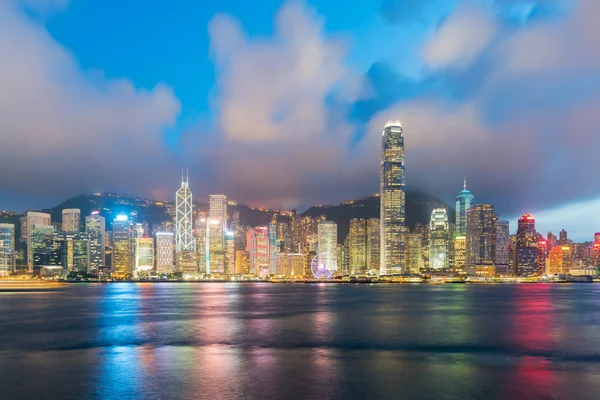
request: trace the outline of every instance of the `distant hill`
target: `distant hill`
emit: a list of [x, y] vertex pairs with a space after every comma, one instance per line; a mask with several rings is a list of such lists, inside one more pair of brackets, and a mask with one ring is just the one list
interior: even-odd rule
[[[338, 238], [341, 243], [349, 231], [349, 223], [352, 218], [380, 218], [380, 198], [377, 196], [371, 196], [359, 200], [344, 202], [336, 206], [314, 206], [301, 214], [314, 217], [325, 215], [327, 219], [338, 223]], [[435, 208], [444, 208], [448, 211], [449, 222], [455, 221], [455, 210], [447, 204], [438, 198], [418, 191], [407, 191], [406, 196], [406, 221], [407, 225], [411, 230], [418, 223], [428, 224], [432, 210]]]
[[[82, 195], [69, 199], [50, 209], [43, 210], [51, 213], [53, 222], [60, 222], [62, 218], [62, 210], [66, 208], [81, 208], [82, 216], [89, 215], [93, 210], [98, 210], [107, 219], [107, 230], [118, 213], [138, 212], [138, 221], [146, 221], [153, 227], [172, 219], [168, 211], [173, 202], [157, 202], [137, 197], [108, 193]], [[357, 200], [343, 202], [338, 205], [313, 206], [300, 215], [304, 216], [319, 217], [324, 215], [328, 219], [338, 223], [338, 238], [342, 242], [349, 231], [349, 221], [354, 218], [379, 218], [379, 197], [373, 196]], [[407, 226], [413, 229], [416, 223], [428, 224], [433, 208], [447, 208], [450, 222], [454, 221], [455, 215], [454, 209], [438, 198], [418, 191], [407, 191], [406, 200], [406, 212]], [[236, 210], [240, 215], [240, 224], [244, 226], [267, 226], [276, 210], [266, 210], [239, 204], [229, 207], [230, 218]], [[208, 203], [195, 202], [195, 208], [201, 211], [208, 212]], [[288, 222], [288, 216], [279, 216], [277, 220]], [[18, 222], [14, 216], [10, 222]]]

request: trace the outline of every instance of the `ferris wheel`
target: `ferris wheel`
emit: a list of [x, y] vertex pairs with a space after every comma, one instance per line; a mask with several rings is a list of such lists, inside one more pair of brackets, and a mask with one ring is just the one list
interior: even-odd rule
[[330, 258], [328, 253], [320, 253], [313, 258], [311, 264], [311, 270], [315, 278], [320, 279], [331, 279], [333, 271], [328, 270], [325, 260], [331, 259]]

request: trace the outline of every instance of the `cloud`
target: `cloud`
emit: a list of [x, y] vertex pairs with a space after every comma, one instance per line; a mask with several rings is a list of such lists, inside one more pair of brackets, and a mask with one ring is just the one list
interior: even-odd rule
[[279, 206], [308, 205], [316, 199], [339, 199], [340, 193], [356, 192], [351, 188], [351, 177], [345, 170], [351, 163], [352, 127], [346, 122], [342, 105], [354, 99], [356, 80], [345, 64], [346, 45], [342, 40], [325, 34], [322, 18], [302, 1], [284, 4], [275, 17], [275, 30], [272, 37], [249, 38], [236, 19], [226, 15], [215, 16], [209, 24], [211, 51], [217, 66], [216, 107], [219, 111], [216, 135], [203, 145], [210, 147], [208, 158], [217, 182], [231, 195], [241, 197], [256, 204]]
[[[414, 99], [402, 99], [388, 109], [375, 114], [369, 130], [373, 130], [389, 117], [400, 117], [405, 127], [407, 162], [408, 186], [413, 181], [434, 193], [450, 199], [450, 182], [457, 187], [463, 174], [468, 176], [479, 202], [492, 202], [502, 214], [511, 215], [534, 209], [550, 210], [576, 199], [593, 199], [600, 194], [600, 186], [593, 173], [600, 168], [600, 161], [594, 154], [600, 143], [598, 110], [600, 106], [600, 57], [595, 49], [600, 32], [594, 16], [600, 14], [600, 4], [594, 0], [582, 0], [577, 7], [561, 18], [539, 19], [522, 26], [506, 26], [498, 14], [459, 8], [445, 20], [425, 48], [425, 63], [434, 68], [430, 78], [442, 83], [445, 89], [427, 92]], [[464, 94], [458, 97], [439, 95], [459, 92]]]
[[[0, 148], [0, 178], [3, 182], [3, 194], [18, 192], [36, 198], [62, 200], [68, 195], [77, 195], [81, 190], [108, 189], [127, 189], [133, 176], [151, 187], [150, 178], [164, 156], [162, 141], [162, 129], [173, 125], [181, 107], [170, 87], [160, 84], [150, 90], [137, 88], [128, 79], [106, 79], [100, 71], [83, 71], [70, 53], [53, 39], [42, 25], [31, 19], [14, 4], [4, 3], [0, 8], [0, 81], [0, 132], [3, 144]], [[49, 6], [60, 2], [38, 2], [36, 4]]]

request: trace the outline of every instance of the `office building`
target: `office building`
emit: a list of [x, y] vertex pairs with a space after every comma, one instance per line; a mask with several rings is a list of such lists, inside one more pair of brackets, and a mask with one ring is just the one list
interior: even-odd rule
[[466, 268], [468, 273], [473, 274], [477, 274], [477, 269], [489, 269], [491, 272], [496, 263], [496, 239], [497, 231], [495, 227], [495, 223], [496, 217], [493, 206], [489, 204], [476, 205], [467, 210], [467, 218], [466, 225], [467, 229], [466, 242]]
[[526, 213], [518, 221], [518, 225], [516, 239], [513, 266], [513, 273], [517, 275], [528, 275], [537, 274], [538, 270], [538, 262], [537, 258], [538, 254], [537, 241], [537, 234], [535, 228], [535, 219], [530, 214]]
[[382, 138], [380, 184], [380, 229], [381, 253], [380, 260], [381, 264], [380, 275], [403, 274], [405, 266], [405, 233], [406, 228], [405, 221], [405, 182], [404, 143], [403, 130], [399, 121], [388, 121], [384, 128]]
[[90, 235], [86, 233], [73, 231], [64, 231], [53, 234], [52, 258], [50, 264], [53, 265], [61, 265], [65, 271], [72, 272], [87, 273], [91, 273], [90, 240]]
[[136, 246], [135, 267], [132, 275], [136, 278], [147, 277], [153, 275], [154, 269], [154, 238], [136, 238]]
[[15, 263], [16, 259], [15, 254], [15, 225], [7, 223], [0, 223], [0, 277], [9, 275], [15, 271]]
[[224, 195], [210, 195], [209, 200], [209, 221], [208, 244], [208, 257], [207, 274], [215, 274], [224, 273], [226, 260], [226, 254], [225, 233], [227, 229], [227, 197]]
[[73, 208], [71, 209], [62, 209], [62, 232], [76, 232], [80, 231], [81, 217], [81, 210]]
[[463, 189], [456, 198], [455, 228], [455, 235], [460, 236], [466, 236], [467, 224], [467, 212], [474, 204], [474, 196], [467, 188], [467, 183], [465, 177], [463, 184]]
[[132, 274], [132, 231], [130, 221], [126, 215], [118, 215], [112, 225], [113, 246], [111, 274], [117, 278], [126, 278]]
[[503, 220], [495, 220], [496, 240], [496, 259], [495, 264], [504, 266], [504, 265], [508, 266], [510, 263], [510, 251], [509, 247], [510, 239], [509, 225], [509, 221]]
[[467, 265], [466, 260], [467, 262], [466, 253], [466, 236], [462, 236], [456, 235], [454, 238], [454, 244], [453, 248], [454, 258], [454, 269], [460, 271], [465, 271]]
[[292, 278], [302, 278], [304, 274], [304, 270], [305, 258], [303, 254], [297, 253], [281, 253], [277, 255], [276, 268], [276, 276], [282, 276]]
[[206, 273], [208, 252], [207, 244], [208, 224], [208, 219], [206, 213], [200, 211], [194, 221], [194, 229], [193, 233], [196, 240], [196, 247], [198, 258], [198, 271], [201, 275]]
[[337, 224], [332, 221], [320, 221], [318, 224], [317, 234], [318, 236], [317, 240], [318, 254], [319, 256], [318, 261], [319, 265], [325, 265], [326, 269], [334, 274], [338, 270], [337, 263]]
[[276, 270], [277, 256], [279, 252], [277, 236], [277, 224], [276, 215], [274, 214], [271, 220], [269, 227], [269, 243], [270, 265], [270, 275], [276, 275]]
[[549, 251], [546, 273], [552, 275], [568, 274], [570, 269], [571, 250], [569, 246], [562, 246], [558, 245], [560, 246], [556, 246]]
[[363, 219], [355, 219], [350, 220], [348, 237], [349, 245], [349, 273], [354, 275], [359, 274], [366, 274], [367, 270], [366, 258], [367, 248], [367, 221]]
[[154, 235], [156, 236], [156, 273], [160, 276], [174, 274], [174, 234], [171, 232], [158, 232]]
[[449, 238], [449, 224], [446, 209], [442, 208], [437, 208], [432, 211], [430, 220], [429, 233], [429, 268], [438, 270], [449, 268]]
[[22, 229], [25, 228], [22, 232], [22, 234], [26, 241], [27, 247], [27, 262], [30, 273], [33, 269], [34, 262], [33, 251], [33, 244], [31, 234], [34, 225], [43, 226], [51, 226], [51, 215], [47, 213], [38, 212], [32, 211], [27, 211], [24, 216], [24, 224], [22, 224]]
[[559, 234], [559, 245], [562, 246], [568, 246], [569, 244], [568, 235], [566, 230], [564, 229], [562, 229]]
[[406, 268], [408, 273], [414, 274], [418, 274], [423, 267], [422, 246], [422, 233], [407, 233], [406, 236]]
[[380, 265], [380, 222], [378, 218], [371, 218], [367, 220], [366, 234], [367, 238], [366, 253], [366, 259], [367, 273], [372, 274], [379, 275]]
[[247, 231], [247, 243], [246, 250], [249, 256], [249, 272], [259, 277], [265, 277], [269, 275], [270, 271], [269, 238], [267, 227], [256, 227]]
[[101, 268], [106, 265], [105, 257], [106, 249], [106, 235], [105, 218], [95, 211], [90, 215], [86, 217], [85, 231], [89, 235], [90, 243], [89, 242], [90, 250], [90, 272], [93, 274], [98, 274]]
[[32, 270], [35, 275], [39, 275], [39, 270], [42, 265], [51, 265], [51, 260], [53, 244], [53, 238], [55, 231], [55, 227], [51, 225], [35, 224], [28, 227], [28, 235], [27, 237], [28, 241], [31, 245], [29, 250], [30, 250], [32, 266]]
[[250, 272], [250, 266], [249, 255], [248, 251], [242, 250], [236, 250], [235, 255], [235, 275], [248, 275]]

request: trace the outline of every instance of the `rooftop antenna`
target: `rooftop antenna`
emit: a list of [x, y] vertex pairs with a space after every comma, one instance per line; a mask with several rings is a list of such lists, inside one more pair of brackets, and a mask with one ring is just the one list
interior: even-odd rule
[[466, 176], [464, 176], [464, 178], [463, 185], [465, 191], [467, 189], [467, 185]]

